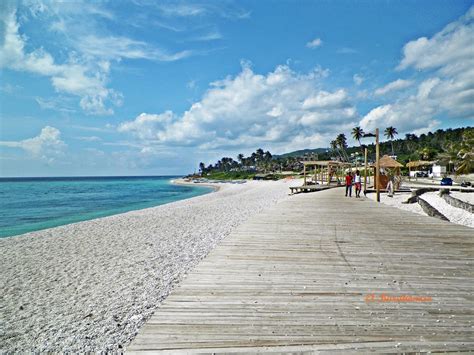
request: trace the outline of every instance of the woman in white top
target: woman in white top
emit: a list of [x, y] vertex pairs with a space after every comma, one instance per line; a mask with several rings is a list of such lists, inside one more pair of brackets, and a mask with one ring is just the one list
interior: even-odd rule
[[356, 170], [355, 177], [354, 175], [355, 190], [356, 194], [356, 198], [360, 198], [361, 186], [361, 178], [359, 170]]

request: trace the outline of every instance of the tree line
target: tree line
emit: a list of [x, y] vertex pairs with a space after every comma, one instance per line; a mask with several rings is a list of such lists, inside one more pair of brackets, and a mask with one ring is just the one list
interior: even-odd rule
[[[451, 164], [456, 168], [456, 172], [462, 174], [472, 172], [474, 168], [473, 164], [474, 152], [474, 128], [470, 127], [451, 129], [438, 129], [437, 131], [419, 135], [408, 133], [402, 138], [395, 139], [398, 134], [397, 128], [391, 126], [383, 129], [383, 136], [388, 140], [380, 143], [380, 155], [386, 154], [394, 156], [400, 162], [404, 164], [417, 160], [438, 160], [446, 164]], [[366, 133], [361, 127], [357, 126], [352, 129], [350, 133], [353, 139], [358, 142], [358, 146], [348, 147], [346, 134], [342, 133], [338, 134], [335, 139], [331, 141], [328, 149], [307, 150], [303, 155], [294, 155], [290, 153], [280, 156], [276, 156], [260, 148], [248, 156], [240, 154], [234, 159], [230, 157], [223, 157], [214, 164], [205, 165], [202, 161], [199, 165], [199, 171], [203, 175], [215, 172], [227, 172], [236, 171], [259, 172], [298, 171], [302, 170], [302, 160], [330, 160], [353, 161], [355, 156], [363, 156], [364, 147], [368, 149], [369, 160], [375, 161], [375, 141], [373, 133]]]

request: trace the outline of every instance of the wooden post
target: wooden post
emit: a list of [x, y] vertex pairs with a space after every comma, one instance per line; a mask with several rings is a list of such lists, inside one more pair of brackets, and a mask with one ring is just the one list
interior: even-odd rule
[[305, 187], [306, 183], [306, 165], [304, 165], [304, 182], [303, 184]]
[[379, 130], [380, 129], [376, 128], [376, 174], [375, 178], [376, 190], [376, 198], [377, 202], [380, 202], [380, 183], [379, 185], [380, 177], [380, 159], [379, 154], [380, 156], [379, 145]]
[[364, 193], [366, 192], [367, 188], [367, 175], [368, 163], [367, 159], [368, 153], [367, 147], [365, 147], [364, 152], [364, 164], [365, 168], [364, 179]]

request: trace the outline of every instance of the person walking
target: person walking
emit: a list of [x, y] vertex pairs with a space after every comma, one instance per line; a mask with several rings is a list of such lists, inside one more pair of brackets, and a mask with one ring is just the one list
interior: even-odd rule
[[393, 197], [394, 193], [394, 188], [393, 177], [389, 177], [389, 180], [386, 187], [388, 197]]
[[351, 172], [348, 171], [345, 177], [346, 186], [346, 190], [345, 194], [346, 198], [349, 194], [349, 197], [351, 197], [352, 191], [352, 182], [353, 180]]
[[356, 198], [360, 198], [361, 186], [361, 176], [359, 170], [356, 170], [355, 177], [354, 175], [355, 190], [356, 194]]

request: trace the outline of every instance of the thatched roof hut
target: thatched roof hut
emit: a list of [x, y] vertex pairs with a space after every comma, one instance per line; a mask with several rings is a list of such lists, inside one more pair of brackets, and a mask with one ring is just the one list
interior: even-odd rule
[[416, 161], [411, 161], [406, 164], [406, 168], [407, 166], [409, 169], [413, 168], [417, 168], [423, 166], [430, 166], [434, 164], [435, 163], [431, 161], [427, 161], [420, 160]]
[[387, 155], [384, 155], [384, 156], [380, 158], [379, 163], [381, 168], [399, 168], [403, 167], [403, 164], [400, 163], [394, 159]]
[[[394, 180], [394, 186], [397, 191], [400, 187], [401, 181], [401, 176], [400, 169], [404, 165], [387, 155], [385, 155], [379, 159], [380, 169], [383, 173], [379, 177], [379, 181], [374, 183], [378, 184], [380, 189], [383, 190], [387, 187], [388, 182], [392, 177]], [[373, 166], [374, 170], [374, 175], [376, 175], [376, 166], [375, 164], [371, 166]]]

